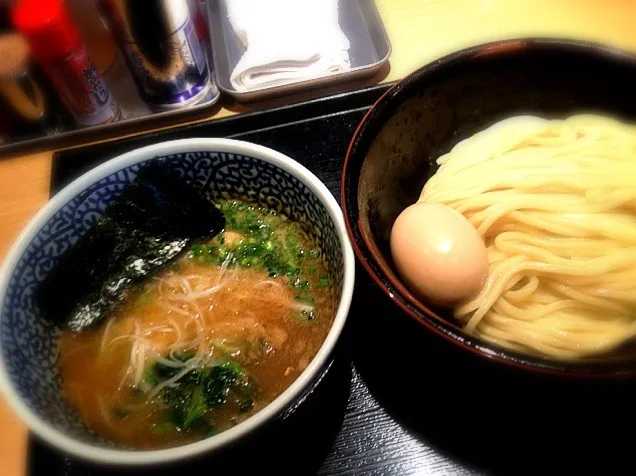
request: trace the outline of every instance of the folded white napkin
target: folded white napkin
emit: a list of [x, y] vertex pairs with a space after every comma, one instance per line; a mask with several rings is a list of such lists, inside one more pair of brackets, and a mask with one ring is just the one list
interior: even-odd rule
[[264, 87], [277, 86], [330, 73], [339, 72], [349, 68], [349, 41], [340, 28], [338, 21], [338, 0], [225, 0], [229, 18], [234, 30], [246, 49], [231, 75], [231, 83], [238, 92]]

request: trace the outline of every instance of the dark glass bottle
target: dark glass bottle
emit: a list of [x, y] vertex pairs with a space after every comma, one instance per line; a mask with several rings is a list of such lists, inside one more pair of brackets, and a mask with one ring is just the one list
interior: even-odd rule
[[12, 137], [25, 139], [55, 134], [65, 129], [70, 122], [70, 118], [47, 83], [46, 78], [36, 70], [31, 62], [28, 47], [23, 38], [18, 33], [5, 33], [0, 35], [0, 101], [5, 122], [11, 122]]

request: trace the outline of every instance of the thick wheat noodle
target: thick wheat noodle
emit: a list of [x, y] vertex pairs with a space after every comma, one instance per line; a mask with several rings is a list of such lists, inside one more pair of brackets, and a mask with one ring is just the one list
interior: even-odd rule
[[454, 314], [467, 331], [498, 345], [519, 351], [566, 359], [578, 358], [611, 350], [636, 335], [636, 127], [605, 117], [579, 114], [563, 120], [547, 120], [526, 116], [507, 119], [458, 144], [447, 154], [438, 159], [439, 170], [425, 185], [419, 201], [442, 203], [460, 212], [475, 226], [487, 246], [490, 265], [488, 280], [479, 295], [457, 306]]

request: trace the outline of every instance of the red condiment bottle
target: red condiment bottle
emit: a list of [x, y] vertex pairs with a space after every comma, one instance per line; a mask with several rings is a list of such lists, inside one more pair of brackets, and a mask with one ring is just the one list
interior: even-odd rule
[[114, 122], [120, 118], [120, 111], [111, 93], [90, 57], [84, 44], [80, 41], [78, 32], [63, 4], [63, 0], [19, 0], [13, 9], [13, 21], [16, 27], [23, 35], [29, 44], [33, 56], [40, 64], [64, 102], [80, 126], [92, 126]]

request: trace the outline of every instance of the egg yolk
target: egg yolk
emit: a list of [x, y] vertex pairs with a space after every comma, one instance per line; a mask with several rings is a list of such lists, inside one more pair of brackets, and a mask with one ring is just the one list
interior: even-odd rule
[[483, 241], [476, 230], [464, 216], [447, 206], [435, 203], [417, 203], [405, 209], [398, 217], [393, 226], [391, 233], [390, 244], [393, 260], [399, 274], [411, 291], [418, 296], [440, 305], [452, 305], [476, 295], [484, 285], [488, 271], [487, 251]]

